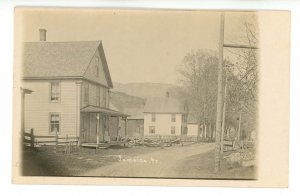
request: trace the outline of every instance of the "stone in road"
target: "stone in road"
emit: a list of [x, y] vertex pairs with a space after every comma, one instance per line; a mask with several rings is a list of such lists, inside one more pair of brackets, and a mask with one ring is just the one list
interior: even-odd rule
[[173, 178], [177, 177], [181, 177], [179, 173], [185, 172], [177, 170], [182, 164], [186, 164], [185, 160], [191, 156], [200, 155], [206, 153], [213, 150], [215, 144], [204, 143], [200, 144], [196, 144], [185, 146], [179, 146], [169, 147], [163, 148], [157, 151], [133, 157], [119, 156], [118, 159], [119, 161], [113, 164], [97, 168], [84, 173], [80, 176], [97, 176], [130, 177], [169, 177]]

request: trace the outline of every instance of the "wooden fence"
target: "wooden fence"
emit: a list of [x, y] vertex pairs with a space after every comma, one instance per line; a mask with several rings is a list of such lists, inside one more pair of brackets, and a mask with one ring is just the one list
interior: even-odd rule
[[244, 151], [251, 150], [255, 149], [255, 145], [256, 145], [255, 141], [240, 141], [228, 140], [224, 140], [223, 145], [223, 150], [224, 152], [231, 151], [237, 151], [235, 150]]
[[148, 135], [143, 137], [149, 139], [156, 141], [162, 141], [160, 142], [167, 141], [178, 140], [182, 142], [195, 142], [199, 141], [199, 138], [196, 136], [182, 136], [166, 135]]
[[58, 152], [63, 152], [67, 154], [77, 151], [79, 143], [79, 137], [69, 137], [67, 134], [64, 138], [58, 135], [47, 135], [49, 136], [43, 135], [45, 136], [39, 135], [34, 135], [34, 129], [30, 129], [30, 133], [23, 133], [23, 144], [28, 147], [29, 147], [33, 150], [35, 148], [39, 146], [46, 145], [54, 146], [57, 153]]

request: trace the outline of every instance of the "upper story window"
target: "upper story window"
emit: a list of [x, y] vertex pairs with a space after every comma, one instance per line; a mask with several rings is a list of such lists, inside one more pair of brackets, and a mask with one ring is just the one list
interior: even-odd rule
[[155, 122], [156, 120], [156, 115], [154, 114], [152, 114], [151, 119], [152, 122]]
[[103, 99], [104, 107], [107, 107], [107, 89], [103, 89]]
[[183, 115], [182, 118], [183, 118], [183, 122], [185, 122], [186, 124], [187, 120], [187, 115]]
[[50, 101], [53, 102], [58, 102], [60, 99], [60, 83], [58, 82], [51, 82], [50, 85]]
[[99, 57], [97, 56], [95, 56], [95, 66], [94, 64], [95, 68], [94, 73], [97, 78], [99, 75]]
[[56, 113], [51, 113], [50, 116], [50, 133], [59, 133], [60, 131], [60, 115]]
[[89, 101], [89, 85], [87, 82], [84, 86], [84, 103], [88, 103]]
[[96, 106], [100, 106], [100, 87], [96, 87]]
[[111, 91], [107, 90], [107, 98], [106, 107], [109, 108], [109, 104], [110, 96], [110, 92]]
[[172, 122], [176, 122], [176, 114], [172, 114], [171, 116], [171, 120]]

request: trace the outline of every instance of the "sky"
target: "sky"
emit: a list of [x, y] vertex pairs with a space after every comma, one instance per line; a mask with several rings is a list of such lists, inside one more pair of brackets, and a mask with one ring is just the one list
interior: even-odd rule
[[[102, 40], [103, 46], [113, 82], [129, 83], [134, 82], [145, 82], [177, 84], [180, 78], [177, 70], [186, 53], [199, 49], [218, 50], [218, 45], [220, 30], [220, 13], [213, 11], [170, 11], [130, 10], [72, 9], [55, 9], [33, 9], [23, 10], [18, 18], [23, 41], [39, 41], [39, 29], [43, 28], [47, 29], [47, 41], [85, 41]], [[225, 18], [225, 42], [230, 42], [240, 40], [239, 38], [243, 37], [243, 24], [249, 13], [235, 13], [226, 13]]]

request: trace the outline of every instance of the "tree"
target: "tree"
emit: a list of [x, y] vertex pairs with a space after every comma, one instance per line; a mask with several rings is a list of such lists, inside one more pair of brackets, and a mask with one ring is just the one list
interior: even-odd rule
[[[197, 123], [200, 123], [209, 126], [207, 135], [208, 134], [212, 135], [212, 130], [215, 125], [216, 117], [217, 88], [218, 62], [218, 58], [216, 52], [204, 50], [199, 50], [195, 51], [192, 51], [186, 54], [183, 60], [178, 69], [181, 76], [181, 83], [183, 86], [183, 94], [184, 100], [189, 106], [189, 118], [196, 119]], [[230, 66], [230, 62], [228, 60], [224, 60], [226, 65]]]
[[[226, 73], [230, 76], [228, 95], [226, 102], [228, 105], [228, 112], [229, 114], [238, 113], [242, 113], [243, 116], [242, 125], [243, 130], [245, 130], [243, 136], [242, 134], [242, 139], [244, 139], [248, 136], [247, 132], [250, 132], [256, 130], [257, 120], [258, 89], [259, 75], [259, 71], [258, 50], [254, 49], [230, 49], [226, 48], [226, 51], [235, 56], [235, 62], [233, 67], [229, 67]], [[245, 32], [244, 36], [240, 41], [251, 47], [257, 46], [259, 45], [258, 32], [258, 28], [256, 15], [252, 15], [244, 20], [244, 27], [243, 31]], [[228, 117], [226, 120], [233, 122], [235, 118], [228, 114]]]
[[[226, 49], [230, 54], [223, 60], [224, 73], [224, 77], [227, 77], [228, 82], [226, 102], [227, 106], [226, 117], [226, 122], [229, 124], [238, 124], [237, 118], [241, 112], [243, 115], [242, 127], [250, 132], [256, 128], [257, 120], [258, 77], [258, 54], [257, 50], [251, 49]], [[198, 50], [196, 51], [192, 51], [186, 54], [178, 69], [181, 76], [181, 82], [183, 86], [184, 99], [189, 105], [190, 110], [189, 115], [196, 119], [199, 124], [204, 121], [214, 125], [216, 121], [217, 84], [217, 78], [218, 58], [216, 52], [205, 50]], [[256, 17], [252, 17], [250, 21], [244, 21], [245, 32], [244, 43], [250, 46], [258, 46]]]

